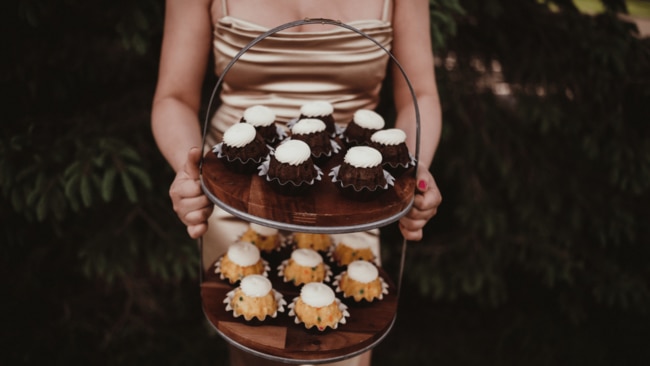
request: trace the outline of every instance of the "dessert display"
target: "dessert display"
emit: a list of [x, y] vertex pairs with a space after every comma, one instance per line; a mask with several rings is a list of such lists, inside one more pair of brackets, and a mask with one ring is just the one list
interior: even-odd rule
[[304, 190], [314, 185], [316, 181], [320, 180], [322, 176], [322, 172], [320, 168], [315, 165], [311, 157], [311, 149], [304, 141], [291, 139], [283, 142], [271, 153], [267, 159], [260, 167], [260, 175], [265, 177], [279, 193], [288, 194], [298, 194], [304, 192]]
[[384, 128], [385, 122], [382, 116], [372, 110], [364, 109], [360, 109], [355, 112], [352, 119], [344, 130], [343, 135], [345, 141], [350, 145], [367, 145], [370, 141], [372, 134]]
[[273, 289], [271, 281], [267, 278], [261, 275], [252, 274], [242, 278], [239, 286], [235, 289], [227, 293], [226, 299], [223, 300], [226, 305], [226, 311], [232, 311], [234, 317], [243, 316], [245, 320], [249, 321], [255, 318], [261, 321], [265, 320], [267, 316], [273, 318], [277, 316], [278, 312], [283, 312], [286, 304], [282, 294]]
[[213, 151], [219, 158], [224, 160], [227, 167], [235, 172], [248, 174], [253, 173], [268, 154], [270, 149], [261, 136], [252, 125], [245, 123], [236, 123], [227, 129], [224, 133], [222, 142], [213, 147]]
[[300, 292], [300, 296], [296, 297], [288, 307], [290, 308], [289, 315], [295, 317], [295, 324], [303, 323], [307, 330], [315, 326], [319, 331], [323, 331], [327, 328], [337, 329], [338, 325], [346, 323], [346, 317], [350, 316], [346, 305], [341, 302], [335, 295], [334, 291], [328, 286], [322, 283], [317, 282], [313, 282], [304, 285]]
[[363, 260], [373, 262], [378, 258], [373, 251], [371, 242], [365, 237], [363, 233], [355, 234], [339, 235], [335, 236], [335, 245], [330, 252], [331, 259], [339, 266], [348, 266], [352, 261]]
[[260, 251], [268, 253], [282, 248], [283, 241], [278, 229], [273, 228], [254, 223], [250, 223], [248, 228], [240, 237], [240, 241], [251, 243], [258, 247]]
[[395, 177], [398, 177], [409, 168], [415, 166], [416, 162], [414, 158], [410, 153], [406, 144], [406, 134], [403, 130], [395, 128], [380, 130], [373, 133], [370, 138], [369, 146], [378, 150], [382, 155], [382, 167]]
[[227, 252], [215, 263], [215, 273], [219, 273], [221, 279], [227, 279], [232, 285], [248, 275], [255, 274], [267, 275], [269, 268], [268, 264], [261, 257], [259, 249], [253, 244], [245, 242], [236, 242], [229, 247]]
[[300, 115], [298, 119], [313, 118], [317, 118], [324, 122], [326, 126], [326, 130], [331, 136], [335, 136], [337, 134], [337, 130], [333, 114], [334, 109], [332, 104], [326, 101], [313, 101], [305, 103], [301, 106], [300, 111]]
[[388, 189], [388, 187], [394, 183], [394, 178], [386, 171], [382, 168], [382, 154], [377, 150], [368, 146], [354, 146], [347, 150], [342, 164], [333, 168], [329, 173], [332, 178], [332, 182], [336, 183], [349, 198], [360, 200], [367, 200]]
[[275, 123], [276, 115], [270, 108], [262, 105], [256, 105], [246, 109], [243, 114], [241, 121], [250, 124], [255, 127], [256, 130], [262, 137], [267, 144], [272, 145], [278, 141], [282, 140], [286, 135], [283, 129], [279, 128]]
[[340, 147], [336, 141], [327, 133], [325, 124], [322, 120], [313, 118], [305, 118], [297, 121], [291, 128], [291, 138], [294, 139], [303, 141], [308, 144], [311, 150], [311, 155], [315, 162], [322, 163], [340, 150]]
[[329, 234], [317, 233], [307, 233], [295, 232], [290, 235], [289, 241], [294, 244], [295, 248], [306, 248], [315, 250], [319, 252], [329, 252], [330, 249], [333, 243], [331, 236]]
[[331, 275], [330, 267], [324, 264], [321, 254], [312, 249], [296, 249], [291, 254], [290, 258], [282, 262], [278, 269], [278, 275], [283, 278], [284, 282], [291, 282], [297, 286], [308, 283], [328, 281]]
[[365, 300], [369, 302], [383, 299], [383, 296], [388, 293], [388, 286], [379, 275], [378, 269], [373, 263], [363, 260], [357, 260], [349, 263], [346, 270], [337, 276], [333, 284], [336, 288], [336, 292], [342, 292], [345, 298], [352, 298], [358, 302]]
[[[319, 232], [334, 234], [374, 229], [397, 220], [413, 203], [416, 179], [404, 173], [399, 180], [391, 178], [388, 167], [383, 167], [385, 183], [372, 165], [354, 164], [354, 159], [335, 152], [321, 163], [319, 149], [323, 147], [320, 127], [305, 133], [300, 133], [300, 126], [290, 131], [300, 120], [315, 119], [322, 121], [330, 138], [346, 149], [356, 146], [367, 146], [383, 153], [382, 146], [372, 146], [366, 135], [384, 128], [374, 128], [372, 113], [360, 112], [354, 127], [348, 130], [350, 137], [344, 135], [343, 126], [336, 125], [334, 117], [340, 115], [327, 101], [317, 101], [304, 104], [293, 120], [278, 119], [274, 124], [288, 123], [280, 130], [291, 134], [290, 140], [276, 131], [274, 141], [269, 110], [257, 106], [243, 113], [240, 124], [253, 126], [266, 147], [261, 154], [248, 150], [248, 144], [259, 145], [257, 137], [240, 145], [241, 136], [223, 149], [225, 141], [213, 148], [214, 154], [202, 155], [200, 181], [202, 190], [210, 200], [230, 214], [247, 221], [278, 228], [283, 249], [266, 252], [265, 248], [273, 247], [274, 230], [265, 232], [263, 227], [252, 225], [235, 238], [237, 244], [244, 242], [256, 248], [265, 266], [263, 274], [244, 274], [245, 265], [253, 261], [230, 260], [237, 257], [236, 253], [227, 253], [217, 258], [216, 269], [210, 266], [201, 275], [201, 297], [204, 313], [218, 334], [237, 347], [270, 360], [299, 364], [316, 364], [336, 362], [362, 354], [378, 344], [392, 327], [397, 309], [397, 290], [377, 295], [371, 269], [363, 269], [350, 258], [347, 266], [337, 266], [335, 262], [323, 262], [323, 253], [329, 250], [333, 258], [337, 243], [351, 243], [347, 249], [341, 244], [340, 257], [366, 259], [365, 248], [349, 251], [355, 240], [336, 240], [333, 235], [310, 233]], [[320, 255], [323, 266], [329, 265], [337, 275], [335, 285], [322, 282], [309, 282], [296, 286], [284, 280], [285, 268], [307, 269], [307, 265], [314, 263], [314, 252]], [[302, 147], [278, 154], [284, 141], [303, 141], [307, 145], [312, 164], [329, 173], [333, 178], [321, 182], [319, 169], [316, 178], [310, 178], [310, 169]], [[215, 92], [232, 64], [260, 39], [256, 39], [238, 53], [219, 76]], [[202, 263], [213, 263], [216, 249], [201, 245]], [[338, 172], [344, 164], [352, 166], [352, 172], [342, 179], [351, 182], [344, 188]], [[376, 267], [378, 278], [395, 287], [382, 268]], [[369, 184], [354, 174], [365, 169], [372, 177]], [[294, 299], [288, 306], [290, 311], [282, 313], [286, 304], [279, 295]], [[282, 236], [284, 231], [304, 231], [306, 235]], [[340, 25], [338, 21], [319, 19], [317, 24]], [[372, 297], [356, 299], [355, 293], [372, 293]], [[227, 269], [232, 266], [240, 270], [226, 278]], [[343, 95], [331, 99], [343, 101], [342, 107], [348, 106]], [[286, 25], [272, 30], [263, 37], [285, 29]], [[273, 275], [268, 275], [267, 263], [273, 263]], [[310, 254], [292, 254], [308, 248]], [[288, 267], [291, 259], [302, 265]], [[286, 246], [285, 238], [291, 238], [291, 247]], [[249, 161], [252, 156], [261, 157], [257, 162]], [[206, 118], [205, 132], [212, 119]], [[373, 200], [364, 199], [380, 192]], [[377, 249], [374, 241], [370, 253]], [[305, 19], [305, 24], [311, 24], [313, 20]], [[277, 266], [286, 259], [286, 266]], [[351, 28], [362, 36], [371, 37]], [[291, 197], [298, 192], [305, 195]], [[364, 144], [356, 141], [365, 138]]]

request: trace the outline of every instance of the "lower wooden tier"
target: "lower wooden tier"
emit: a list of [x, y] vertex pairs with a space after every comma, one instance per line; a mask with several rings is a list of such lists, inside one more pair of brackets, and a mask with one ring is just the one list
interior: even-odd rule
[[[201, 294], [204, 313], [217, 332], [227, 341], [244, 350], [264, 358], [289, 363], [321, 363], [342, 360], [362, 353], [374, 347], [388, 334], [395, 320], [398, 300], [395, 285], [380, 268], [380, 275], [389, 285], [389, 292], [383, 299], [369, 303], [365, 301], [358, 303], [351, 299], [344, 299], [337, 292], [337, 296], [348, 306], [349, 315], [345, 324], [340, 324], [337, 329], [328, 329], [320, 332], [314, 328], [306, 329], [302, 323], [296, 324], [293, 317], [288, 315], [289, 310], [285, 305], [285, 311], [278, 314], [276, 318], [266, 318], [263, 322], [256, 319], [247, 322], [243, 317], [235, 318], [231, 312], [227, 311], [223, 301], [227, 293], [236, 287], [219, 278], [212, 269], [208, 269], [201, 284]], [[290, 283], [284, 283], [274, 272], [269, 275], [275, 289], [283, 294], [285, 300], [289, 304], [299, 293], [299, 288]]]

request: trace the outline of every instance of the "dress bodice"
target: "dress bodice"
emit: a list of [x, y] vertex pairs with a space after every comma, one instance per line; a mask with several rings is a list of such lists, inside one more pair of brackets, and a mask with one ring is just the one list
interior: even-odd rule
[[[274, 110], [280, 123], [298, 117], [301, 105], [310, 100], [327, 100], [334, 106], [334, 116], [337, 123], [346, 124], [356, 110], [362, 108], [375, 108], [379, 100], [379, 92], [386, 73], [388, 54], [373, 42], [350, 30], [342, 27], [324, 28], [320, 24], [310, 25], [314, 30], [294, 31], [287, 29], [265, 38], [242, 55], [228, 72], [222, 81], [221, 103], [212, 120], [213, 127], [222, 132], [229, 126], [239, 121], [245, 109], [256, 104], [264, 105]], [[215, 74], [220, 75], [233, 58], [249, 43], [268, 30], [262, 26], [230, 16], [226, 15], [215, 22], [213, 36], [213, 49], [215, 56]], [[385, 48], [390, 49], [392, 38], [392, 27], [389, 19], [370, 19], [346, 23], [360, 30], [374, 39]]]

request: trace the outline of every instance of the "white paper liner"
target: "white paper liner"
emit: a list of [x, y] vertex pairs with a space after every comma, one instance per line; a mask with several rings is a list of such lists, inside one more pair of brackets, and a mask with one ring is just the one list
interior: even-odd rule
[[[277, 268], [277, 272], [278, 276], [282, 278], [285, 283], [289, 282], [293, 282], [292, 281], [285, 278], [284, 275], [284, 270], [285, 268], [288, 264], [290, 259], [287, 259], [282, 261], [280, 265]], [[324, 277], [323, 282], [328, 282], [330, 281], [333, 274], [330, 267], [327, 263], [323, 262], [325, 273]], [[304, 284], [299, 285], [300, 286]]]
[[[336, 286], [335, 291], [342, 294], [345, 298], [350, 298], [354, 297], [353, 295], [347, 296], [345, 296], [343, 289], [341, 289], [340, 285], [340, 281], [343, 275], [347, 273], [347, 271], [343, 271], [338, 275], [334, 277], [334, 281], [332, 283], [333, 286]], [[382, 290], [382, 292], [374, 299], [382, 300], [384, 295], [386, 295], [389, 293], [388, 288], [389, 286], [380, 275], [379, 278], [381, 284]]]
[[[217, 260], [215, 264], [215, 268], [214, 272], [219, 275], [220, 279], [229, 281], [221, 271], [221, 262], [225, 254], [224, 254]], [[270, 268], [269, 264], [265, 259], [261, 258], [260, 259], [264, 265], [264, 271], [261, 275], [268, 277], [268, 273], [270, 272]], [[234, 282], [238, 282], [240, 280], [238, 280]]]
[[278, 140], [276, 141], [281, 141], [285, 139], [288, 136], [287, 133], [283, 127], [276, 125], [276, 131]]
[[[257, 315], [252, 317], [248, 318], [242, 314], [238, 314], [231, 305], [234, 295], [237, 289], [233, 289], [227, 293], [226, 297], [223, 301], [226, 305], [226, 311], [232, 311], [235, 318], [242, 316], [248, 321], [254, 318], [256, 318], [261, 321], [265, 320], [266, 316], [260, 319]], [[277, 310], [272, 314], [267, 315], [273, 318], [276, 318], [279, 312], [284, 312], [284, 306], [288, 304], [285, 301], [282, 294], [278, 291], [271, 289], [273, 293], [275, 300], [277, 304]]]
[[414, 156], [409, 152], [409, 161], [405, 163], [395, 163], [387, 162], [383, 163], [384, 166], [388, 166], [393, 169], [398, 168], [406, 168], [413, 167], [417, 165], [417, 162]]
[[330, 151], [326, 153], [322, 153], [319, 155], [314, 155], [312, 152], [312, 157], [316, 159], [324, 158], [326, 157], [328, 158], [334, 155], [339, 153], [340, 150], [341, 152], [341, 146], [332, 138], [330, 138], [331, 149]]
[[335, 124], [335, 132], [334, 136], [342, 136], [346, 128], [346, 125], [343, 125]]
[[[346, 324], [346, 318], [351, 317], [347, 309], [348, 307], [337, 298], [333, 301], [335, 301], [338, 307], [342, 314], [341, 319], [332, 326], [328, 326], [318, 330], [323, 331], [329, 327], [333, 329], [337, 329], [339, 324]], [[294, 320], [295, 324], [299, 324], [302, 322], [299, 317], [295, 312], [295, 305], [300, 297], [295, 297], [288, 306], [289, 310], [288, 316], [295, 316]], [[306, 329], [309, 329], [306, 324], [304, 324]]]

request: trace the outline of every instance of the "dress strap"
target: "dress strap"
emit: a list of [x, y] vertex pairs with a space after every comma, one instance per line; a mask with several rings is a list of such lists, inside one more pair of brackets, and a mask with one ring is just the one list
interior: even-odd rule
[[384, 21], [388, 21], [390, 20], [389, 17], [391, 13], [392, 0], [384, 0], [384, 3], [382, 15], [382, 20]]
[[222, 8], [222, 17], [224, 17], [228, 15], [227, 0], [221, 0]]

